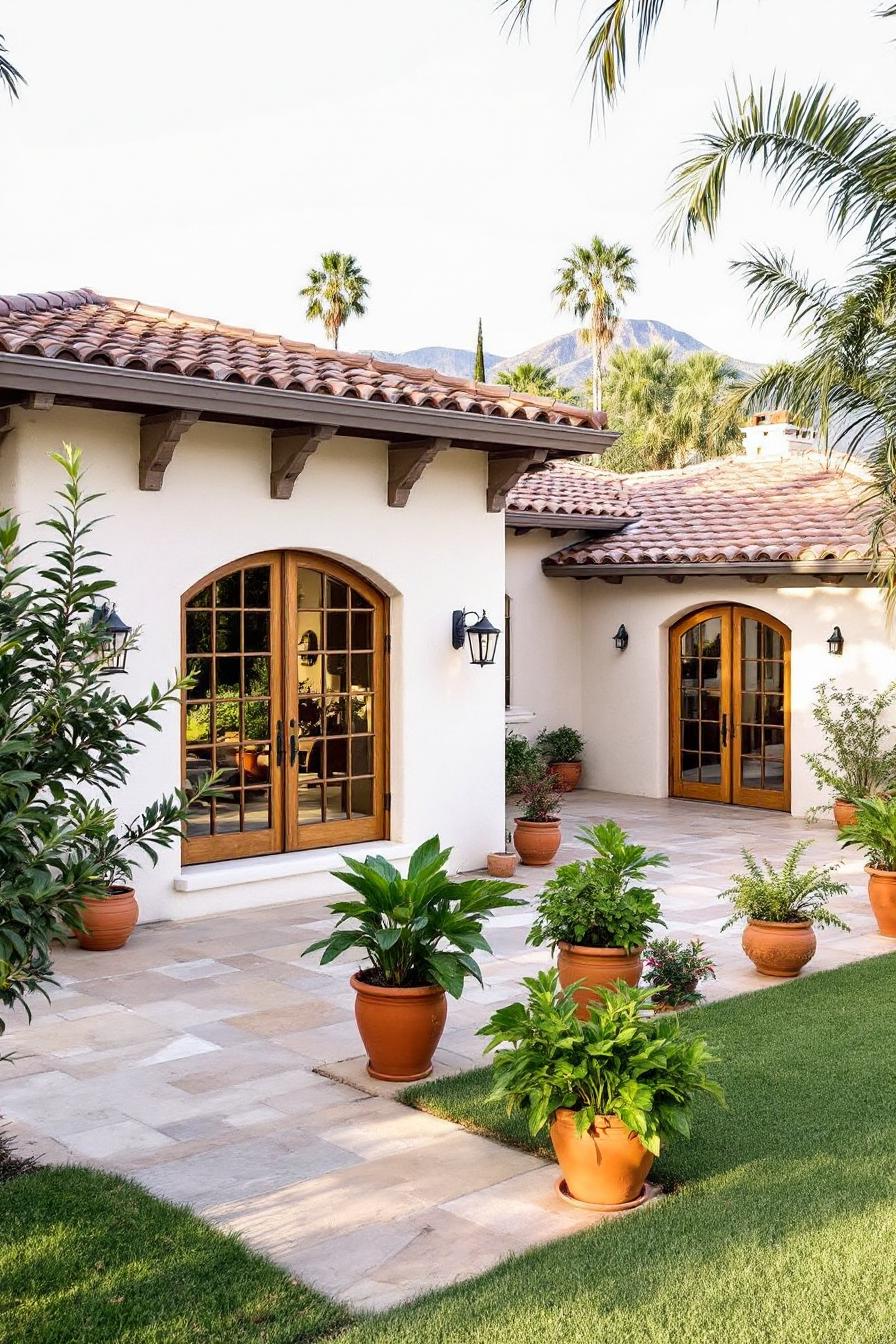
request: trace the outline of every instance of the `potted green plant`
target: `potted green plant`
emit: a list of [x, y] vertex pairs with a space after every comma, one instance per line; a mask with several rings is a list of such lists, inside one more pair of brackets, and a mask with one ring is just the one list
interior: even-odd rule
[[561, 793], [553, 776], [540, 756], [534, 756], [523, 770], [517, 782], [520, 806], [519, 814], [515, 819], [513, 842], [523, 864], [529, 866], [545, 866], [551, 862], [560, 846], [561, 836], [559, 810]]
[[834, 880], [835, 866], [811, 866], [800, 872], [798, 863], [812, 842], [801, 840], [794, 845], [777, 871], [767, 858], [761, 862], [745, 848], [742, 852], [746, 872], [731, 876], [731, 886], [720, 894], [720, 899], [729, 898], [733, 906], [732, 913], [722, 926], [723, 931], [743, 918], [747, 920], [742, 939], [743, 949], [760, 973], [772, 977], [793, 978], [815, 955], [817, 941], [812, 924], [848, 930], [848, 925], [828, 907], [828, 901], [847, 892], [846, 884]]
[[507, 795], [514, 795], [518, 790], [521, 778], [532, 765], [540, 761], [540, 754], [534, 745], [522, 735], [507, 728], [505, 735], [505, 791]]
[[845, 846], [856, 846], [864, 851], [868, 861], [865, 868], [868, 878], [869, 900], [881, 934], [887, 937], [896, 937], [896, 798], [870, 798], [858, 801], [855, 821], [840, 828], [840, 839]]
[[451, 881], [445, 866], [451, 850], [442, 850], [437, 835], [420, 845], [411, 856], [406, 878], [382, 856], [370, 855], [362, 861], [342, 855], [347, 870], [332, 873], [355, 892], [357, 898], [330, 903], [329, 910], [339, 918], [332, 933], [308, 947], [303, 956], [320, 950], [323, 965], [351, 949], [360, 949], [368, 962], [350, 977], [356, 995], [355, 1016], [368, 1057], [368, 1070], [372, 1077], [393, 1081], [413, 1081], [427, 1076], [447, 1017], [446, 992], [459, 999], [467, 976], [483, 982], [473, 952], [491, 950], [481, 931], [485, 919], [496, 910], [521, 903], [508, 895], [520, 885], [486, 878]]
[[567, 725], [563, 725], [553, 730], [542, 730], [536, 738], [535, 745], [545, 759], [562, 792], [568, 792], [577, 788], [581, 780], [582, 770], [581, 756], [585, 745], [585, 740], [581, 733]]
[[578, 985], [575, 994], [581, 1015], [585, 1017], [593, 1000], [618, 980], [637, 986], [642, 970], [641, 957], [651, 926], [664, 924], [655, 889], [644, 882], [647, 869], [667, 865], [667, 857], [634, 843], [614, 820], [582, 830], [576, 838], [593, 850], [593, 857], [560, 866], [537, 900], [537, 916], [527, 940], [534, 945], [548, 944], [558, 950], [558, 973], [561, 986]]
[[508, 829], [505, 833], [505, 847], [503, 851], [490, 852], [487, 856], [487, 870], [490, 876], [498, 878], [511, 878], [515, 875], [518, 862], [518, 857], [512, 846], [512, 832]]
[[696, 1097], [703, 1093], [722, 1103], [722, 1089], [706, 1075], [711, 1058], [705, 1040], [685, 1035], [677, 1016], [645, 1016], [651, 994], [623, 984], [593, 1003], [584, 1019], [579, 1015], [571, 987], [559, 991], [555, 970], [522, 980], [529, 1000], [499, 1009], [479, 1032], [488, 1038], [487, 1050], [495, 1050], [493, 1099], [525, 1114], [533, 1137], [547, 1127], [562, 1174], [558, 1192], [574, 1201], [600, 1209], [617, 1210], [637, 1204], [646, 1196], [645, 1181], [665, 1139], [689, 1134], [689, 1114]]
[[[830, 681], [818, 685], [812, 714], [822, 733], [825, 745], [820, 752], [807, 754], [805, 758], [818, 786], [832, 795], [835, 822], [840, 827], [855, 821], [855, 805], [862, 798], [887, 796], [896, 790], [896, 746], [889, 744], [895, 728], [884, 720], [884, 716], [896, 700], [896, 681], [874, 695], [863, 695]], [[814, 816], [824, 808], [812, 808], [809, 815]]]
[[654, 1011], [680, 1011], [699, 1003], [704, 996], [699, 989], [701, 982], [709, 978], [715, 979], [715, 966], [711, 958], [705, 954], [703, 942], [695, 937], [685, 944], [671, 937], [654, 939], [646, 946], [644, 954], [644, 984], [651, 989], [651, 1003]]

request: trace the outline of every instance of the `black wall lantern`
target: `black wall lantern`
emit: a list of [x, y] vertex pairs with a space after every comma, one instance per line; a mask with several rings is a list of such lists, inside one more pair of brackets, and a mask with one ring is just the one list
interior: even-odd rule
[[98, 634], [97, 656], [102, 674], [107, 676], [125, 672], [128, 649], [128, 638], [132, 628], [122, 621], [114, 606], [105, 602], [100, 606], [95, 607], [91, 623], [92, 630]]
[[629, 641], [629, 636], [626, 628], [624, 624], [620, 624], [613, 638], [614, 644], [619, 651], [623, 651], [627, 648]]
[[[470, 657], [472, 665], [487, 666], [494, 663], [500, 632], [488, 619], [484, 610], [481, 617], [464, 609], [454, 611], [452, 618], [452, 644], [455, 649], [462, 648], [466, 638], [469, 642]], [[472, 624], [467, 624], [470, 617], [476, 618]]]
[[836, 656], [842, 655], [845, 641], [839, 625], [835, 625], [833, 630], [827, 641], [829, 653]]

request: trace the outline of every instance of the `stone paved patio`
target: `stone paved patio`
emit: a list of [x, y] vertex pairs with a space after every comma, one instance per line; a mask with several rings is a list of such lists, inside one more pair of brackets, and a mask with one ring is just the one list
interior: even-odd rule
[[[86, 1162], [128, 1175], [162, 1197], [189, 1204], [210, 1220], [235, 1231], [297, 1275], [357, 1307], [375, 1309], [488, 1268], [509, 1254], [581, 1228], [587, 1220], [554, 1198], [555, 1167], [401, 1106], [365, 1076], [353, 1019], [349, 957], [323, 969], [300, 953], [330, 925], [324, 902], [309, 901], [193, 921], [142, 927], [120, 952], [100, 954], [66, 948], [56, 960], [60, 983], [49, 1006], [36, 1001], [34, 1025], [13, 1024], [3, 1044], [19, 1053], [18, 1063], [4, 1075], [1, 1113], [47, 1160]], [[842, 859], [832, 826], [809, 827], [787, 816], [669, 800], [643, 800], [582, 791], [567, 799], [560, 863], [581, 852], [573, 837], [579, 826], [611, 815], [645, 844], [668, 852], [673, 863], [662, 879], [664, 914], [672, 935], [702, 937], [719, 965], [710, 999], [769, 987], [741, 955], [738, 930], [719, 933], [726, 909], [716, 900], [746, 844], [777, 862], [800, 835], [811, 835], [815, 862]], [[471, 985], [460, 1004], [452, 1002], [437, 1065], [441, 1072], [467, 1068], [482, 1062], [476, 1029], [497, 1005], [515, 998], [520, 977], [548, 964], [548, 953], [524, 944], [532, 913], [528, 906], [496, 917], [488, 932], [495, 954], [484, 961], [485, 989]], [[820, 932], [814, 971], [894, 949], [874, 931], [860, 859], [850, 855], [843, 866], [851, 894], [840, 905], [852, 932]], [[520, 869], [529, 894], [536, 895], [549, 870]]]

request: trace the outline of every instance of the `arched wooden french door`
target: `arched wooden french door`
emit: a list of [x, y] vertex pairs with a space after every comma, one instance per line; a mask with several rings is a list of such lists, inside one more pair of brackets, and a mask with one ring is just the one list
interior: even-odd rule
[[323, 557], [299, 552], [265, 552], [244, 558], [205, 577], [182, 598], [183, 665], [195, 680], [183, 699], [182, 733], [184, 778], [188, 784], [215, 769], [221, 773], [221, 795], [192, 807], [183, 844], [184, 862], [192, 863], [361, 842], [387, 836], [387, 600], [361, 575]]
[[790, 631], [784, 624], [764, 612], [745, 606], [725, 604], [696, 610], [675, 624], [670, 631], [670, 790], [673, 796], [783, 810], [790, 808]]

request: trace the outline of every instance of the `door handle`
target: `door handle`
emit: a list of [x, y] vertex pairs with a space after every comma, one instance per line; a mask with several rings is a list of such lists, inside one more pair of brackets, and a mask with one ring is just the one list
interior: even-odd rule
[[723, 713], [721, 721], [721, 744], [722, 748], [726, 748], [728, 735], [727, 726], [727, 713]]
[[284, 756], [283, 721], [278, 719], [276, 727], [276, 764], [278, 767], [282, 766]]
[[[291, 768], [295, 765], [297, 754], [297, 742], [295, 732], [291, 730], [290, 735], [290, 759], [289, 763]], [[295, 720], [290, 720], [290, 728], [294, 730], [295, 724]]]

